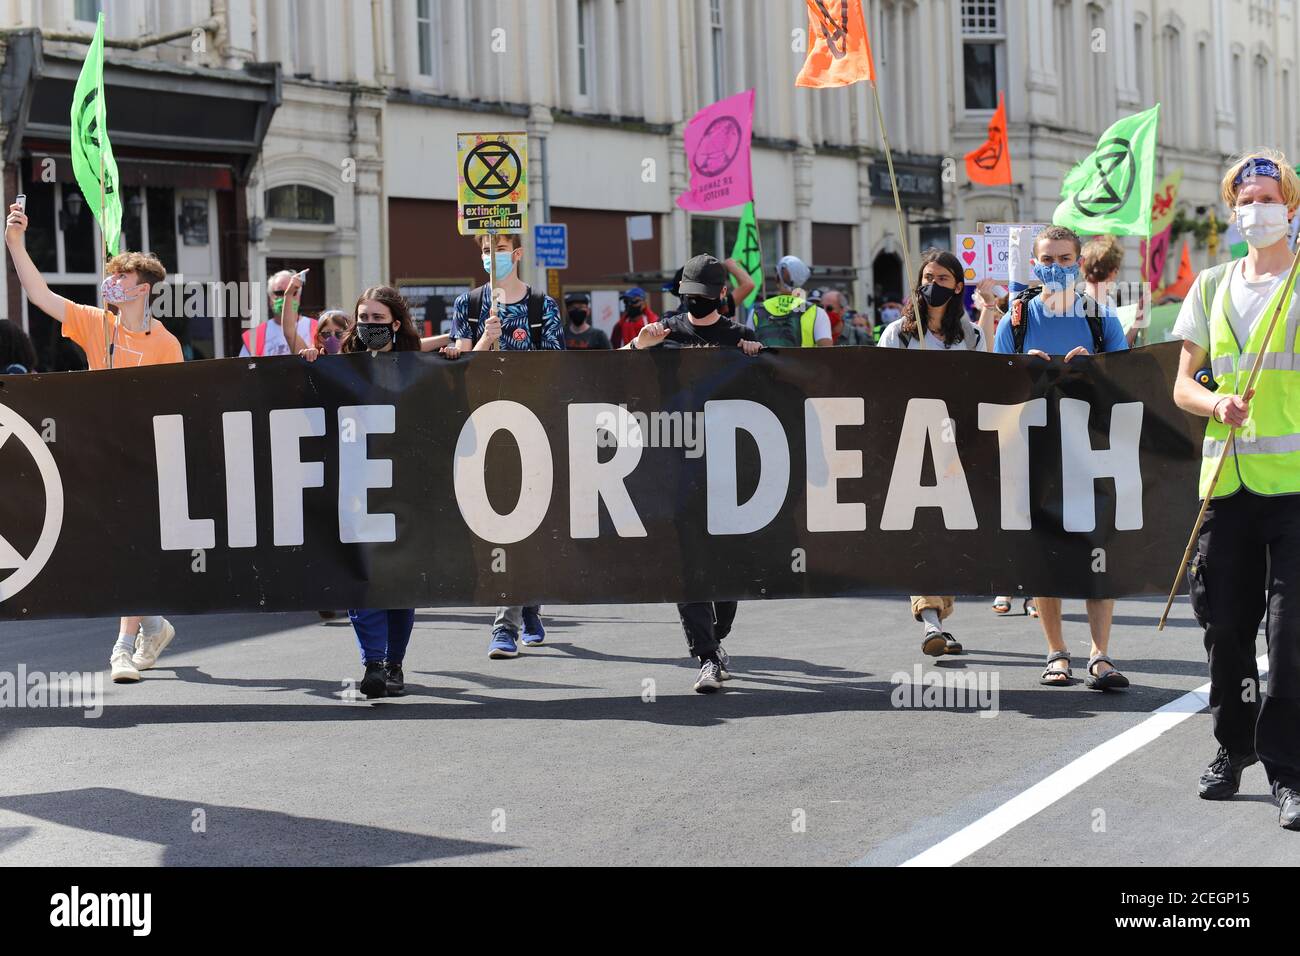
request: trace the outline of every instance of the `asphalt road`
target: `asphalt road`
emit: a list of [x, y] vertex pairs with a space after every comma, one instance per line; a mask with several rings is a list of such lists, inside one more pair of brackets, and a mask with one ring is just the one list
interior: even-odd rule
[[[744, 603], [728, 643], [737, 677], [718, 696], [697, 695], [674, 608], [667, 606], [559, 607], [546, 611], [547, 644], [506, 662], [487, 659], [490, 609], [420, 610], [406, 665], [408, 697], [369, 703], [341, 699], [361, 671], [350, 626], [304, 614], [177, 617], [178, 639], [140, 685], [105, 685], [102, 715], [90, 719], [80, 708], [0, 708], [0, 864], [81, 864], [901, 864], [939, 843], [1206, 681], [1199, 633], [1183, 601], [1163, 636], [1155, 631], [1159, 600], [1125, 601], [1117, 607], [1112, 653], [1134, 684], [1125, 694], [1038, 685], [1045, 647], [1036, 620], [992, 615], [986, 599], [962, 600], [950, 624], [968, 653], [936, 662], [920, 655], [920, 633], [903, 598]], [[1249, 768], [1236, 801], [1208, 804], [1195, 798], [1196, 779], [1215, 751], [1207, 713], [1201, 710], [956, 862], [964, 865], [1297, 864], [1300, 834], [1281, 831], [1261, 767]], [[113, 621], [0, 623], [0, 672], [102, 670], [117, 630]], [[971, 706], [899, 708], [894, 675], [913, 681], [919, 675], [997, 677], [996, 714]], [[1088, 644], [1082, 602], [1066, 602], [1067, 632], [1081, 678]]]

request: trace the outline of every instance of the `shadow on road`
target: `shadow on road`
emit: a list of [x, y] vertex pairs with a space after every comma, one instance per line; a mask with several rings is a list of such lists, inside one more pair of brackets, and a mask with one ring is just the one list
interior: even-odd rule
[[[517, 849], [510, 845], [442, 838], [416, 833], [258, 809], [144, 795], [113, 788], [90, 788], [0, 797], [0, 808], [75, 829], [156, 844], [162, 849], [158, 864], [223, 866], [304, 865], [363, 866], [417, 863], [467, 855]], [[17, 840], [4, 841], [4, 833], [27, 828], [0, 829], [0, 854]], [[203, 810], [203, 832], [194, 833], [195, 810]]]

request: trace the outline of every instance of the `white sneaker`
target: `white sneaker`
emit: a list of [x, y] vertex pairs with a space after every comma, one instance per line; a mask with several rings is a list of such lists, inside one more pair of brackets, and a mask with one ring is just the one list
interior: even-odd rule
[[127, 651], [123, 650], [116, 650], [110, 658], [111, 680], [115, 683], [133, 683], [141, 681], [141, 676]]
[[154, 667], [163, 650], [168, 646], [175, 636], [175, 627], [168, 621], [163, 618], [163, 628], [159, 633], [150, 637], [144, 635], [142, 630], [136, 641], [135, 652], [131, 658], [131, 662], [140, 672]]
[[699, 693], [710, 693], [721, 689], [721, 679], [719, 673], [719, 665], [713, 661], [704, 661], [702, 665], [693, 689]]

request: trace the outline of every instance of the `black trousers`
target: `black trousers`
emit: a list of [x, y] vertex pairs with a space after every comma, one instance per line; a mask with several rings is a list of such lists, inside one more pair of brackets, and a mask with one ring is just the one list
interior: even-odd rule
[[716, 652], [722, 640], [730, 633], [738, 607], [738, 602], [697, 602], [693, 603], [681, 603], [677, 605], [690, 654], [695, 657], [706, 657]]
[[[1233, 756], [1257, 752], [1271, 782], [1300, 789], [1300, 495], [1265, 497], [1243, 490], [1210, 504], [1188, 572], [1194, 614], [1205, 630], [1204, 643], [1208, 655], [1211, 684], [1210, 705], [1215, 737]], [[1256, 658], [1256, 634], [1264, 617], [1269, 664], [1268, 696], [1261, 696]]]

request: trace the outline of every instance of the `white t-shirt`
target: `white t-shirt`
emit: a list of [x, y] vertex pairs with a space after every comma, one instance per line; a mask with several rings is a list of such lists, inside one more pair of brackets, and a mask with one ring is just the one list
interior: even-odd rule
[[[929, 350], [983, 350], [982, 335], [980, 329], [963, 316], [962, 323], [964, 338], [951, 346], [947, 345], [944, 340], [927, 329], [925, 348]], [[901, 331], [904, 319], [900, 318], [886, 326], [881, 335], [878, 346], [888, 348], [902, 348]], [[907, 349], [921, 349], [921, 343], [915, 335], [908, 339]]]
[[[1244, 259], [1231, 264], [1227, 306], [1228, 319], [1239, 344], [1243, 349], [1257, 322], [1264, 317], [1268, 304], [1284, 275], [1251, 282], [1245, 281], [1243, 269]], [[1200, 272], [1183, 302], [1172, 331], [1175, 338], [1192, 342], [1208, 352], [1210, 348], [1210, 321], [1203, 300], [1201, 283], [1206, 273]], [[1293, 314], [1300, 315], [1296, 301], [1292, 299], [1291, 310]], [[1213, 308], [1214, 296], [1210, 296], [1209, 305]]]
[[[290, 349], [280, 324], [278, 320], [272, 320], [268, 322], [264, 356], [290, 355]], [[315, 344], [311, 341], [311, 318], [304, 316], [298, 319], [296, 327], [299, 336], [308, 348]], [[240, 357], [249, 357], [251, 353], [246, 346], [241, 346]], [[256, 342], [257, 327], [250, 331], [250, 337]]]
[[[809, 308], [815, 309], [813, 323], [813, 343], [831, 338], [831, 322], [828, 313], [820, 307], [810, 305]], [[754, 312], [751, 308], [746, 324], [749, 329], [754, 330]]]

